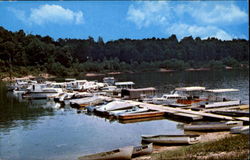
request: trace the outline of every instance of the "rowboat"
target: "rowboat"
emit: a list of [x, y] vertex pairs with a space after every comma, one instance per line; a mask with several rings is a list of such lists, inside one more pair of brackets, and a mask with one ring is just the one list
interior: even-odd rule
[[142, 135], [141, 138], [142, 136], [142, 141], [151, 143], [162, 144], [194, 144], [200, 142], [200, 135]]
[[233, 127], [230, 129], [230, 133], [235, 134], [249, 134], [249, 126], [236, 126], [238, 127]]
[[153, 152], [153, 143], [151, 143], [147, 145], [138, 146], [134, 147], [133, 150], [132, 157], [134, 157], [144, 155], [149, 154]]
[[161, 116], [161, 117], [165, 115], [165, 112], [153, 111], [149, 112], [138, 113], [128, 114], [123, 114], [118, 116], [119, 119], [124, 120], [135, 119], [146, 118], [153, 117], [157, 117]]
[[213, 111], [211, 111], [211, 113], [220, 114], [220, 115], [224, 115], [236, 117], [249, 117], [249, 110], [247, 111], [231, 110], [224, 110], [226, 111], [222, 110], [215, 111], [217, 110]]
[[243, 122], [241, 121], [229, 121], [225, 122], [196, 122], [189, 124], [184, 124], [183, 128], [184, 130], [197, 131], [217, 131], [226, 130], [230, 130], [230, 128], [237, 126], [242, 126], [243, 124]]
[[131, 159], [134, 148], [133, 146], [129, 146], [127, 147], [121, 148], [114, 150], [106, 152], [104, 152], [88, 155], [82, 156], [77, 159], [82, 160], [129, 160]]

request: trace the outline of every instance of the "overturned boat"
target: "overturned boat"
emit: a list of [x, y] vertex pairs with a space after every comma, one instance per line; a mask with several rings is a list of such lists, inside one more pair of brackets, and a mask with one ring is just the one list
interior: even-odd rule
[[133, 146], [129, 146], [127, 147], [121, 148], [114, 150], [111, 151], [98, 153], [84, 156], [79, 157], [78, 159], [81, 160], [129, 160], [131, 159], [134, 148]]
[[200, 135], [142, 135], [142, 141], [151, 143], [162, 144], [192, 144], [199, 143], [200, 141]]
[[243, 122], [241, 121], [228, 121], [224, 122], [196, 122], [189, 124], [184, 124], [183, 128], [184, 130], [195, 131], [215, 131], [230, 130], [232, 127], [241, 126], [243, 125]]
[[249, 126], [236, 126], [238, 127], [233, 127], [230, 129], [230, 133], [235, 134], [249, 134]]
[[153, 151], [153, 143], [151, 143], [147, 145], [138, 146], [134, 147], [133, 150], [132, 157], [143, 156], [141, 155], [151, 154]]

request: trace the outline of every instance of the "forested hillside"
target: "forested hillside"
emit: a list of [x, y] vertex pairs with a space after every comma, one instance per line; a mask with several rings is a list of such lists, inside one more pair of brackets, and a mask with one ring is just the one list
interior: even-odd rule
[[87, 39], [62, 39], [54, 40], [48, 36], [43, 37], [39, 35], [26, 34], [23, 30], [16, 32], [12, 32], [0, 27], [0, 63], [1, 67], [0, 72], [2, 76], [10, 72], [14, 74], [24, 75], [32, 72], [34, 73], [45, 72], [61, 76], [76, 75], [87, 72], [131, 71], [140, 71], [155, 70], [160, 68], [164, 68], [178, 70], [183, 70], [187, 68], [191, 68], [208, 67], [212, 69], [219, 69], [228, 66], [236, 68], [246, 68], [249, 64], [248, 40], [240, 39], [234, 39], [231, 41], [222, 41], [215, 38], [210, 38], [202, 40], [198, 37], [194, 39], [193, 37], [186, 37], [178, 41], [175, 35], [163, 39], [154, 38], [137, 40], [129, 39], [122, 39], [111, 41], [105, 43], [100, 36], [96, 42], [91, 36]]

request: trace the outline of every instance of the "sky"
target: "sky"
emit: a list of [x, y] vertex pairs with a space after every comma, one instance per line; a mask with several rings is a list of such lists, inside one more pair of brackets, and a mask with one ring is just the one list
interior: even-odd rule
[[228, 40], [241, 38], [245, 39], [249, 39], [249, 28], [248, 1], [244, 0], [226, 1], [227, 0], [203, 1], [158, 1], [153, 1], [18, 1], [13, 1], [9, 2], [5, 1], [0, 2], [0, 25], [6, 29], [12, 31], [24, 30], [26, 34], [37, 34], [43, 36], [47, 35], [56, 40], [59, 38], [67, 38], [86, 39], [90, 36], [96, 40], [100, 36], [106, 41], [128, 38], [133, 39], [154, 38], [168, 38], [174, 33], [180, 41], [185, 36], [199, 37], [203, 39], [210, 37], [215, 37], [222, 40]]

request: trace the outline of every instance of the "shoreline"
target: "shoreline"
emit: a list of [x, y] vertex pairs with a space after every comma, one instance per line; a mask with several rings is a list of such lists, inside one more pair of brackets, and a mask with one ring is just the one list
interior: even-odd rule
[[[154, 148], [153, 153], [149, 154], [151, 155], [146, 155], [138, 157], [132, 158], [132, 160], [149, 160], [153, 158], [153, 155], [159, 155], [164, 152], [167, 151], [174, 151], [182, 148], [186, 146], [190, 146], [192, 145], [175, 146], [166, 146], [154, 145]], [[201, 143], [198, 144], [200, 144], [208, 142], [214, 142], [221, 139], [228, 137], [234, 136], [236, 136], [232, 134], [231, 135], [229, 131], [223, 131], [219, 132], [211, 132], [207, 133], [199, 132], [199, 133], [201, 136]], [[190, 133], [191, 135], [191, 132]]]
[[[129, 71], [123, 71], [125, 72], [120, 71], [116, 71], [104, 73], [100, 72], [91, 72], [84, 74], [84, 77], [91, 77], [106, 76], [110, 76], [123, 74], [127, 73], [132, 74], [139, 73], [152, 72], [173, 73], [177, 72], [181, 72], [180, 70], [176, 70], [164, 68], [160, 68], [160, 69], [149, 71], [135, 71], [137, 72]], [[29, 75], [24, 75], [20, 77], [13, 77], [11, 78], [8, 76], [5, 77], [0, 79], [2, 81], [8, 82], [17, 80], [18, 79], [29, 79], [44, 78], [44, 79], [57, 78], [58, 76], [47, 73], [41, 73], [37, 75], [27, 74]], [[208, 71], [220, 71], [220, 70], [216, 70], [209, 68], [188, 68], [184, 70], [181, 71], [184, 72], [191, 72]], [[225, 70], [226, 71], [238, 70], [239, 68], [235, 68], [229, 67], [228, 66], [221, 70]], [[239, 69], [241, 70], [247, 70], [249, 69]], [[70, 75], [69, 77], [71, 77]]]

